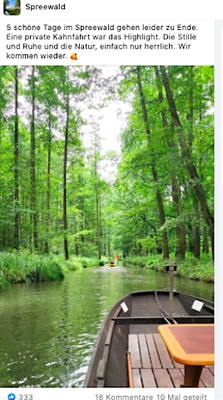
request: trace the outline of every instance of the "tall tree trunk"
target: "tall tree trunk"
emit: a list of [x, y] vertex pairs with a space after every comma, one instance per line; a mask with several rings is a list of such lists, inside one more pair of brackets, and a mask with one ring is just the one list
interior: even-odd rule
[[94, 215], [95, 217], [94, 213], [90, 215], [91, 219], [90, 217], [90, 229], [92, 230], [92, 234], [90, 236], [91, 243], [95, 244], [93, 243], [95, 243], [95, 239], [94, 228], [95, 227], [94, 220]]
[[199, 178], [196, 168], [190, 156], [190, 153], [188, 149], [187, 143], [184, 136], [184, 132], [180, 121], [177, 112], [172, 92], [170, 86], [167, 74], [165, 67], [161, 67], [163, 82], [165, 88], [167, 99], [174, 125], [176, 126], [178, 132], [180, 147], [181, 147], [182, 155], [191, 178], [194, 182], [194, 185], [196, 192], [200, 205], [202, 215], [208, 225], [211, 239], [212, 251], [212, 257], [214, 260], [214, 217], [212, 216], [208, 207], [204, 190]]
[[111, 248], [110, 233], [110, 227], [108, 224], [108, 236], [107, 234], [108, 242], [108, 256], [111, 257]]
[[63, 184], [63, 221], [64, 241], [64, 249], [65, 259], [68, 260], [69, 258], [68, 244], [67, 233], [67, 162], [68, 142], [69, 122], [69, 94], [66, 94], [66, 122], [65, 133], [64, 154], [64, 163]]
[[97, 243], [98, 251], [98, 255], [99, 261], [101, 258], [101, 249], [100, 232], [100, 224], [99, 207], [99, 198], [98, 189], [96, 186], [96, 214], [97, 230]]
[[51, 187], [51, 182], [50, 178], [51, 168], [51, 144], [52, 140], [51, 127], [51, 121], [50, 114], [49, 114], [48, 133], [48, 154], [47, 173], [47, 214], [46, 223], [47, 221], [46, 227], [46, 231], [45, 250], [48, 255], [49, 253], [49, 236], [50, 218], [50, 207]]
[[[73, 213], [73, 218], [74, 234], [78, 233], [77, 232], [76, 223], [76, 216], [74, 211]], [[77, 257], [79, 254], [77, 240], [76, 236], [74, 240], [75, 248], [75, 253]]]
[[193, 91], [194, 79], [193, 66], [191, 66], [190, 69], [190, 78], [189, 97], [189, 110], [188, 119], [190, 128], [188, 141], [189, 143], [189, 145], [188, 152], [192, 152], [190, 151], [193, 145], [193, 128], [194, 118], [193, 99]]
[[[80, 224], [80, 228], [82, 232], [84, 229], [84, 198], [82, 195], [80, 198], [80, 208], [81, 212], [80, 217], [81, 217]], [[85, 235], [81, 234], [81, 244], [82, 242], [81, 250], [81, 254], [83, 254], [83, 248], [84, 240], [84, 236]]]
[[138, 243], [137, 250], [138, 248], [138, 255], [142, 256], [142, 247], [141, 243]]
[[98, 251], [98, 255], [99, 261], [101, 258], [101, 241], [100, 234], [101, 230], [100, 223], [100, 202], [99, 183], [98, 174], [97, 170], [97, 166], [96, 153], [95, 154], [94, 161], [94, 165], [95, 183], [95, 195], [96, 213], [96, 242]]
[[200, 232], [199, 215], [199, 209], [197, 201], [197, 199], [194, 199], [193, 205], [194, 203], [195, 219], [195, 227], [194, 231], [195, 241], [194, 256], [199, 259], [200, 259]]
[[15, 117], [15, 125], [14, 148], [15, 170], [14, 174], [15, 184], [15, 225], [14, 242], [14, 246], [17, 250], [19, 247], [19, 142], [18, 121], [18, 68], [19, 67], [15, 66]]
[[[75, 205], [75, 201], [74, 190], [73, 188], [72, 202], [73, 210], [73, 223], [74, 235], [76, 235], [77, 231], [76, 220]], [[78, 256], [78, 249], [77, 238], [78, 237], [74, 236], [74, 240], [75, 252], [76, 256]], [[72, 161], [72, 171], [73, 169], [74, 164]]]
[[107, 242], [106, 231], [104, 228], [103, 235], [103, 242], [102, 251], [102, 255], [105, 256], [107, 251], [106, 250]]
[[194, 254], [195, 250], [195, 239], [193, 227], [192, 223], [192, 219], [190, 217], [189, 220], [188, 224], [189, 232], [188, 236], [189, 242], [189, 252]]
[[[185, 258], [186, 244], [186, 231], [185, 226], [183, 222], [182, 222], [177, 225], [176, 230], [177, 243], [175, 255], [180, 257], [184, 259]], [[171, 173], [172, 189], [172, 194], [173, 200], [176, 205], [177, 215], [179, 218], [182, 214], [182, 209], [180, 195], [180, 190], [174, 170], [173, 169]], [[163, 126], [166, 133], [167, 143], [168, 148], [170, 153], [172, 150], [173, 144], [171, 140], [170, 135], [168, 131], [168, 123], [165, 111], [163, 109], [161, 112]], [[163, 97], [161, 80], [159, 71], [158, 67], [155, 67], [155, 71], [158, 91], [159, 99], [160, 104], [162, 104], [164, 99]]]
[[209, 246], [208, 239], [207, 230], [205, 226], [203, 234], [204, 235], [203, 244], [203, 248], [205, 253], [209, 253]]
[[[186, 246], [186, 231], [185, 226], [183, 222], [181, 222], [177, 225], [176, 230], [178, 239], [178, 243], [176, 247], [176, 250], [175, 255], [180, 257], [183, 259], [185, 258]], [[182, 213], [182, 209], [180, 197], [180, 189], [178, 185], [176, 176], [173, 173], [172, 178], [172, 193], [173, 201], [175, 202], [177, 210], [177, 216], [181, 218]]]
[[[190, 71], [189, 95], [189, 110], [188, 119], [190, 128], [188, 141], [189, 145], [188, 151], [190, 155], [191, 159], [192, 158], [191, 151], [193, 145], [194, 133], [193, 135], [194, 115], [194, 106], [193, 108], [194, 98], [193, 90], [194, 82], [194, 75], [193, 66], [191, 66], [189, 71]], [[198, 205], [197, 200], [194, 195], [193, 206], [194, 204], [195, 220], [195, 226], [194, 233], [195, 241], [194, 256], [199, 259], [200, 259], [200, 227], [199, 220], [200, 218], [199, 213], [199, 209]], [[193, 191], [194, 193], [194, 188]]]
[[[142, 110], [145, 127], [148, 141], [151, 153], [152, 161], [152, 173], [153, 179], [155, 183], [158, 184], [158, 175], [156, 169], [156, 165], [154, 153], [151, 143], [151, 135], [147, 113], [145, 100], [142, 87], [141, 76], [141, 67], [138, 66], [136, 69], [138, 86], [141, 103]], [[156, 197], [158, 205], [160, 221], [161, 228], [164, 225], [165, 221], [165, 213], [163, 204], [162, 197], [159, 187], [156, 185], [157, 186], [156, 193]], [[168, 259], [169, 258], [169, 254], [168, 239], [166, 230], [163, 230], [162, 235], [163, 243], [164, 259]]]
[[32, 106], [31, 127], [31, 138], [30, 159], [30, 165], [31, 187], [31, 210], [33, 213], [33, 219], [31, 215], [31, 220], [33, 220], [33, 230], [34, 248], [37, 252], [38, 250], [38, 214], [37, 210], [36, 191], [36, 184], [35, 167], [36, 169], [35, 162], [35, 68], [33, 65], [32, 70], [31, 82], [32, 92]]
[[[143, 236], [145, 240], [147, 237], [147, 227], [145, 223], [144, 222], [143, 231]], [[144, 255], [147, 256], [148, 256], [149, 252], [148, 253], [148, 248], [147, 246], [144, 250]]]
[[99, 230], [100, 246], [100, 256], [102, 256], [102, 249], [103, 235], [102, 218], [102, 208], [101, 195], [99, 192], [99, 224], [100, 230]]

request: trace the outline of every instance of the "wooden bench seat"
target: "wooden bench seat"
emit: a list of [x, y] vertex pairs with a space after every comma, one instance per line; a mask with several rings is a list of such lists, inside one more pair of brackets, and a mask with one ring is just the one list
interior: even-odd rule
[[[184, 382], [184, 366], [174, 361], [168, 352], [164, 343], [160, 335], [158, 334], [130, 334], [129, 337], [128, 349], [131, 355], [131, 361], [134, 387], [140, 388], [141, 387], [152, 387], [150, 388], [159, 387], [174, 387], [179, 388]], [[214, 368], [211, 366], [204, 366], [199, 383], [199, 387], [214, 387]]]

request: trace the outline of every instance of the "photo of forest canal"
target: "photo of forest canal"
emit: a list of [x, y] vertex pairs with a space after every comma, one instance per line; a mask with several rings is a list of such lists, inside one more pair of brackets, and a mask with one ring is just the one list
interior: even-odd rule
[[[214, 66], [155, 66], [89, 67], [6, 66], [0, 68], [0, 340], [0, 387], [82, 387], [100, 327], [107, 313], [118, 300], [129, 293], [141, 290], [169, 289], [169, 275], [163, 273], [168, 262], [174, 262], [178, 266], [173, 287], [179, 291], [213, 301], [214, 263]], [[117, 268], [108, 268], [118, 254]]]

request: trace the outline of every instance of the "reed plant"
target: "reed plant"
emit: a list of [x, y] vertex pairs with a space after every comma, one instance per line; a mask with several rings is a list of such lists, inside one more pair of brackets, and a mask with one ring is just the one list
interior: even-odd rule
[[70, 260], [65, 261], [63, 256], [54, 256], [54, 260], [66, 270], [76, 270], [84, 268], [92, 267], [96, 267], [104, 265], [108, 263], [108, 258], [103, 256], [102, 257], [100, 261], [97, 257], [86, 257], [82, 256], [76, 257], [78, 256], [71, 255], [69, 259]]
[[0, 288], [3, 288], [7, 283], [28, 282], [41, 281], [54, 280], [58, 280], [63, 279], [64, 275], [63, 269], [61, 267], [58, 263], [56, 263], [52, 256], [40, 255], [35, 254], [31, 254], [26, 251], [17, 252], [6, 252], [2, 251], [4, 252], [0, 252]]
[[178, 258], [171, 254], [169, 260], [164, 260], [162, 255], [142, 256], [137, 256], [129, 257], [124, 260], [124, 265], [132, 264], [137, 267], [144, 266], [147, 268], [154, 269], [161, 272], [165, 272], [165, 266], [170, 262], [175, 262], [178, 268], [177, 269], [176, 275], [195, 280], [199, 280], [207, 282], [214, 282], [214, 264], [210, 257], [210, 255], [206, 254], [202, 254], [200, 259], [195, 258], [191, 253], [186, 253], [185, 259]]

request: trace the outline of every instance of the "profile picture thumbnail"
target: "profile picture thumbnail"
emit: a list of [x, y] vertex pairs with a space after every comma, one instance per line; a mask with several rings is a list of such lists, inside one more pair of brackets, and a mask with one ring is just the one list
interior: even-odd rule
[[12, 15], [19, 15], [20, 13], [20, 0], [4, 0], [4, 14], [9, 16]]

